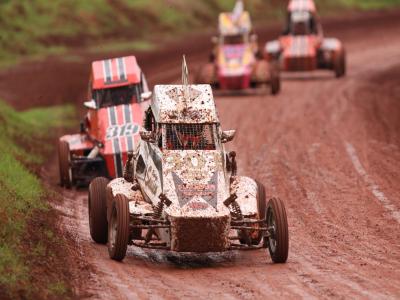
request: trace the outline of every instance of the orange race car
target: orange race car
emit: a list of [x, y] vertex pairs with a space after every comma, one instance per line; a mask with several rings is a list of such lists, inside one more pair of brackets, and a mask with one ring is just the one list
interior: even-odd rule
[[148, 101], [143, 101], [151, 97], [145, 77], [134, 56], [103, 60], [93, 62], [89, 84], [89, 100], [83, 104], [88, 110], [78, 134], [66, 135], [60, 138], [58, 147], [60, 179], [61, 185], [68, 188], [74, 185], [87, 185], [94, 177], [101, 176], [112, 178], [121, 177], [123, 173], [123, 162], [127, 157], [127, 152], [133, 150], [139, 136], [140, 125], [144, 117], [144, 113]]
[[282, 35], [278, 40], [272, 41], [267, 43], [264, 50], [265, 58], [271, 62], [278, 61], [282, 71], [311, 71], [319, 69], [333, 70], [337, 78], [344, 76], [346, 72], [346, 53], [343, 45], [337, 38], [324, 38], [323, 31], [317, 13], [315, 3], [311, 0], [290, 0], [288, 7], [288, 13], [286, 26]]
[[212, 39], [215, 46], [210, 56], [210, 62], [201, 68], [196, 79], [196, 83], [205, 83], [209, 84], [214, 88], [224, 90], [244, 90], [252, 88], [256, 88], [263, 85], [269, 85], [272, 94], [277, 94], [280, 90], [280, 79], [279, 66], [273, 61], [269, 62], [263, 58], [262, 53], [259, 49], [257, 41], [257, 37], [252, 30], [252, 25], [249, 13], [244, 10], [242, 1], [238, 1], [232, 13], [221, 13], [219, 16], [219, 36]]

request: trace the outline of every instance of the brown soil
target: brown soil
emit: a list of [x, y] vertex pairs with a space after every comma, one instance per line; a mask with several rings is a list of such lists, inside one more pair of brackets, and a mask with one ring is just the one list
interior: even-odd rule
[[[398, 80], [400, 73], [400, 13], [375, 14], [347, 19], [336, 19], [326, 22], [326, 32], [331, 36], [339, 37], [345, 42], [349, 61], [348, 76], [337, 81], [331, 73], [319, 72], [308, 74], [285, 74], [282, 93], [275, 97], [268, 95], [257, 95], [242, 97], [218, 97], [217, 104], [224, 129], [237, 128], [237, 138], [229, 147], [238, 151], [239, 172], [259, 179], [266, 187], [267, 197], [278, 196], [284, 200], [289, 218], [290, 250], [287, 265], [273, 265], [266, 250], [204, 255], [182, 255], [161, 251], [145, 250], [131, 247], [122, 264], [109, 259], [106, 247], [92, 242], [89, 235], [86, 191], [66, 190], [57, 187], [57, 164], [55, 155], [44, 169], [48, 183], [64, 197], [64, 203], [56, 207], [63, 212], [64, 233], [72, 235], [79, 250], [79, 256], [91, 266], [90, 277], [77, 287], [77, 296], [93, 295], [102, 299], [151, 298], [242, 298], [263, 299], [268, 297], [283, 298], [400, 298], [400, 292], [400, 95]], [[82, 61], [73, 63], [52, 59], [39, 63], [26, 64], [0, 74], [0, 95], [19, 108], [70, 102], [80, 106], [84, 98], [89, 62], [94, 56], [85, 56]], [[139, 60], [153, 83], [179, 80], [181, 53], [187, 53], [193, 69], [206, 60], [209, 48], [208, 37], [201, 36], [181, 43], [173, 43], [153, 53], [139, 53]], [[261, 41], [274, 37], [278, 32], [274, 28], [260, 31]]]

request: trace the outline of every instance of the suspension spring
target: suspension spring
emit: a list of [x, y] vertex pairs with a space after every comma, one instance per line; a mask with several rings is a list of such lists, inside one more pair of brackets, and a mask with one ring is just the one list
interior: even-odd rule
[[161, 218], [164, 207], [164, 201], [160, 200], [154, 208], [154, 212], [153, 217], [155, 219], [159, 219]]
[[[160, 194], [159, 198], [160, 200], [154, 207], [153, 219], [157, 220], [161, 219], [164, 208], [164, 205], [170, 206], [172, 203], [164, 194]], [[154, 233], [154, 228], [150, 228], [146, 234], [145, 239], [145, 244], [148, 244], [151, 240], [152, 237]], [[150, 222], [150, 225], [154, 225], [156, 222]]]
[[233, 216], [234, 215], [238, 220], [242, 220], [243, 219], [243, 215], [241, 209], [239, 205], [236, 201], [233, 201], [231, 204]]

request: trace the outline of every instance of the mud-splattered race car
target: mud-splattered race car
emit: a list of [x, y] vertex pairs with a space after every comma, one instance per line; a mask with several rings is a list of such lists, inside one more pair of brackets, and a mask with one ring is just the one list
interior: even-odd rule
[[109, 256], [115, 260], [121, 260], [125, 257], [128, 245], [181, 252], [221, 252], [229, 250], [248, 250], [268, 247], [273, 261], [277, 263], [285, 262], [288, 255], [288, 224], [284, 205], [281, 200], [274, 198], [267, 203], [264, 188], [262, 184], [250, 178], [237, 175], [235, 152], [225, 152], [224, 144], [234, 139], [235, 131], [222, 131], [218, 117], [210, 85], [157, 85], [154, 90], [152, 102], [145, 119], [144, 129], [140, 133], [141, 139], [135, 151], [131, 153], [125, 166], [124, 177], [115, 179], [109, 182], [106, 178], [95, 178], [89, 186], [89, 220], [91, 236], [95, 242], [108, 244]]
[[68, 188], [75, 184], [83, 185], [88, 184], [95, 176], [103, 176], [109, 178], [121, 177], [123, 173], [122, 159], [126, 160], [128, 151], [132, 151], [139, 138], [140, 127], [148, 101], [144, 102], [145, 98], [150, 96], [145, 77], [133, 56], [93, 62], [89, 84], [89, 101], [84, 103], [88, 111], [84, 120], [81, 124], [81, 133], [60, 137], [58, 146], [60, 179], [61, 185]]
[[243, 10], [243, 5], [239, 1], [232, 13], [221, 13], [219, 16], [219, 36], [212, 39], [215, 46], [210, 56], [210, 62], [200, 69], [196, 79], [196, 83], [206, 83], [212, 85], [214, 88], [224, 90], [244, 90], [258, 87], [269, 84], [272, 95], [280, 92], [280, 78], [279, 65], [273, 61], [269, 62], [263, 58], [257, 42], [257, 36], [252, 31], [252, 25], [249, 13]]
[[269, 62], [279, 61], [282, 71], [311, 71], [319, 69], [333, 70], [336, 77], [341, 77], [345, 75], [346, 71], [346, 53], [343, 45], [338, 39], [332, 38], [324, 38], [322, 29], [313, 0], [290, 0], [288, 7], [288, 13], [286, 27], [282, 35], [279, 40], [268, 42], [265, 47], [265, 57]]

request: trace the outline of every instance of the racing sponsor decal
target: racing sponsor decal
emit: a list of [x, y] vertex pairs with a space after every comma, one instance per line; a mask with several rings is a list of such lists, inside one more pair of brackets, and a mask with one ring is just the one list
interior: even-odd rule
[[203, 202], [197, 201], [193, 201], [188, 204], [188, 207], [195, 211], [204, 210], [206, 210], [209, 206], [208, 204]]
[[[182, 180], [176, 173], [172, 172], [172, 175], [180, 206], [183, 207], [195, 197], [200, 197], [206, 201], [210, 205], [215, 209], [217, 209], [217, 195], [218, 173], [216, 172], [214, 173], [210, 180], [207, 184], [195, 183], [184, 183]], [[200, 206], [197, 206], [197, 209], [200, 209]], [[195, 204], [192, 205], [196, 206]]]

